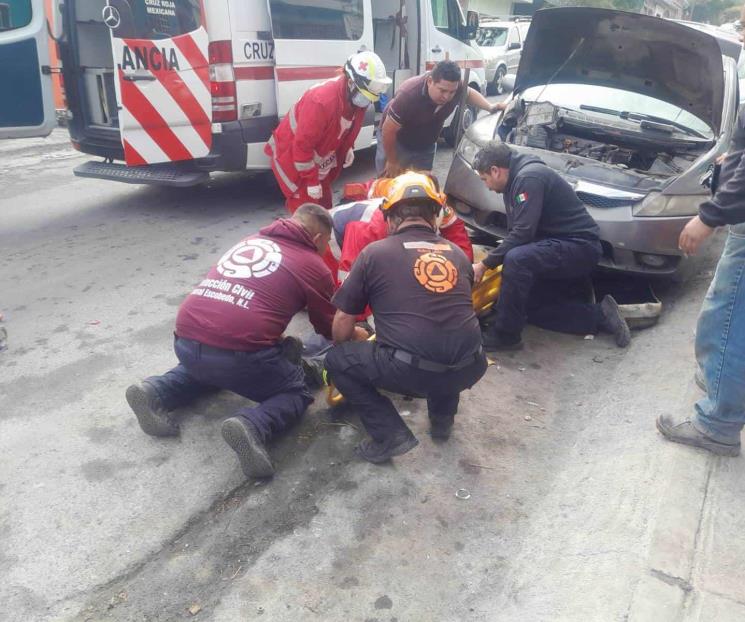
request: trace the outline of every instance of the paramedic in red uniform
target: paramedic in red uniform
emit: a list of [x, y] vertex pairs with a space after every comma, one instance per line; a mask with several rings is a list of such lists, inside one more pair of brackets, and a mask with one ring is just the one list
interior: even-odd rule
[[286, 207], [291, 214], [305, 202], [314, 202], [330, 209], [332, 205], [331, 183], [338, 177], [342, 167], [347, 168], [354, 160], [353, 146], [361, 128], [368, 106], [378, 100], [391, 84], [382, 61], [375, 53], [365, 51], [351, 56], [345, 64], [343, 74], [309, 89], [284, 117], [265, 147], [265, 153], [270, 157], [272, 169], [286, 200]]
[[[367, 245], [384, 238], [388, 235], [388, 225], [380, 208], [382, 201], [392, 186], [394, 179], [382, 178], [365, 185], [368, 198], [335, 207], [331, 211], [333, 229], [329, 247], [324, 258], [338, 284], [344, 281], [357, 257]], [[473, 261], [473, 248], [464, 224], [451, 207], [444, 204], [436, 222], [437, 233], [463, 250], [469, 260]], [[433, 182], [439, 193], [439, 186], [435, 176], [428, 175]], [[353, 184], [349, 186], [363, 186], [360, 184]]]
[[174, 348], [180, 364], [161, 376], [153, 376], [127, 388], [126, 397], [144, 432], [154, 436], [176, 436], [180, 431], [173, 411], [219, 389], [232, 391], [258, 403], [241, 409], [222, 424], [222, 435], [237, 454], [247, 477], [269, 477], [274, 471], [265, 443], [295, 423], [313, 400], [306, 386], [299, 362], [301, 345], [297, 339], [281, 337], [292, 317], [306, 307], [310, 321], [318, 333], [330, 338], [334, 308], [330, 301], [334, 287], [331, 275], [321, 257], [327, 246], [332, 226], [328, 212], [319, 205], [307, 204], [300, 207], [291, 218], [278, 220], [229, 249], [183, 302], [177, 315]]

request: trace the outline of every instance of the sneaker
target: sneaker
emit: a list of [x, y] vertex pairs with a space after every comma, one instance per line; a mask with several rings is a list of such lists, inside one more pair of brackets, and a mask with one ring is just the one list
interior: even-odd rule
[[485, 350], [515, 351], [523, 348], [523, 343], [519, 334], [517, 335], [500, 331], [490, 328], [483, 332], [482, 338], [483, 342], [483, 346]]
[[438, 419], [430, 419], [430, 435], [433, 439], [446, 441], [450, 437], [453, 425], [453, 418], [440, 418]]
[[295, 337], [289, 336], [282, 339], [279, 344], [283, 356], [294, 365], [300, 365], [303, 349], [303, 344], [301, 340]]
[[271, 477], [274, 473], [274, 468], [265, 446], [253, 424], [239, 417], [230, 417], [223, 422], [221, 430], [224, 440], [237, 454], [244, 474], [249, 478], [264, 478]]
[[370, 462], [377, 464], [389, 461], [392, 457], [402, 455], [406, 453], [418, 445], [419, 442], [409, 429], [398, 430], [392, 437], [382, 442], [377, 442], [372, 439], [366, 439], [359, 443], [355, 448], [355, 453], [360, 457]]
[[159, 437], [177, 436], [179, 432], [179, 426], [169, 415], [155, 389], [152, 385], [146, 382], [130, 385], [127, 389], [125, 395], [127, 402], [137, 418], [141, 429], [148, 435]]
[[625, 348], [630, 344], [631, 339], [631, 335], [629, 327], [626, 321], [622, 316], [618, 305], [615, 299], [611, 295], [606, 295], [603, 299], [600, 304], [603, 317], [603, 329], [612, 334], [618, 347]]
[[705, 449], [717, 455], [734, 457], [739, 455], [741, 447], [739, 442], [731, 444], [722, 443], [714, 440], [700, 432], [695, 428], [691, 420], [676, 421], [671, 417], [663, 415], [657, 418], [656, 423], [657, 428], [662, 435], [670, 441]]

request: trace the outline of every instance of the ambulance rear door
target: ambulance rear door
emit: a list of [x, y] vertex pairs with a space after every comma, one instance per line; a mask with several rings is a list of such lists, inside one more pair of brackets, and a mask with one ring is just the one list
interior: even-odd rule
[[212, 146], [212, 100], [210, 88], [208, 37], [200, 0], [109, 0], [103, 10], [103, 20], [111, 32], [115, 67], [117, 95], [121, 108], [119, 116], [122, 141], [127, 165], [132, 166], [190, 160], [207, 156]]
[[268, 0], [275, 48], [275, 73], [278, 115], [283, 117], [295, 102], [313, 85], [336, 76], [348, 57], [358, 51], [373, 50], [373, 37], [371, 0]]
[[48, 38], [44, 8], [44, 0], [0, 0], [0, 138], [18, 138], [48, 135], [56, 125], [52, 78], [49, 62]]

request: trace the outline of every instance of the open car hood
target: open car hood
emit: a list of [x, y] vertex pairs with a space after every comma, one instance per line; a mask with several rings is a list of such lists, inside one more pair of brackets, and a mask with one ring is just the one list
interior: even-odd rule
[[687, 111], [709, 124], [716, 134], [720, 131], [724, 93], [724, 72], [720, 47], [716, 39], [707, 34], [675, 22], [651, 16], [606, 9], [572, 7], [541, 10], [535, 13], [524, 46], [513, 92], [518, 93], [528, 88], [553, 83], [587, 84], [610, 87], [643, 94], [667, 102]]

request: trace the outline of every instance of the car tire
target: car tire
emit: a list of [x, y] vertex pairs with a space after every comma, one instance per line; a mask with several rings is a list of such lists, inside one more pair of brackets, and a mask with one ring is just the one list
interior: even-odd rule
[[507, 72], [505, 66], [501, 66], [497, 68], [494, 79], [492, 83], [493, 87], [493, 90], [496, 95], [503, 95], [505, 91], [502, 85], [502, 80], [505, 76]]
[[[479, 111], [473, 106], [467, 105], [461, 118], [461, 123], [464, 133], [476, 119]], [[457, 133], [456, 129], [452, 124], [442, 130], [442, 135], [449, 147], [456, 148]]]

